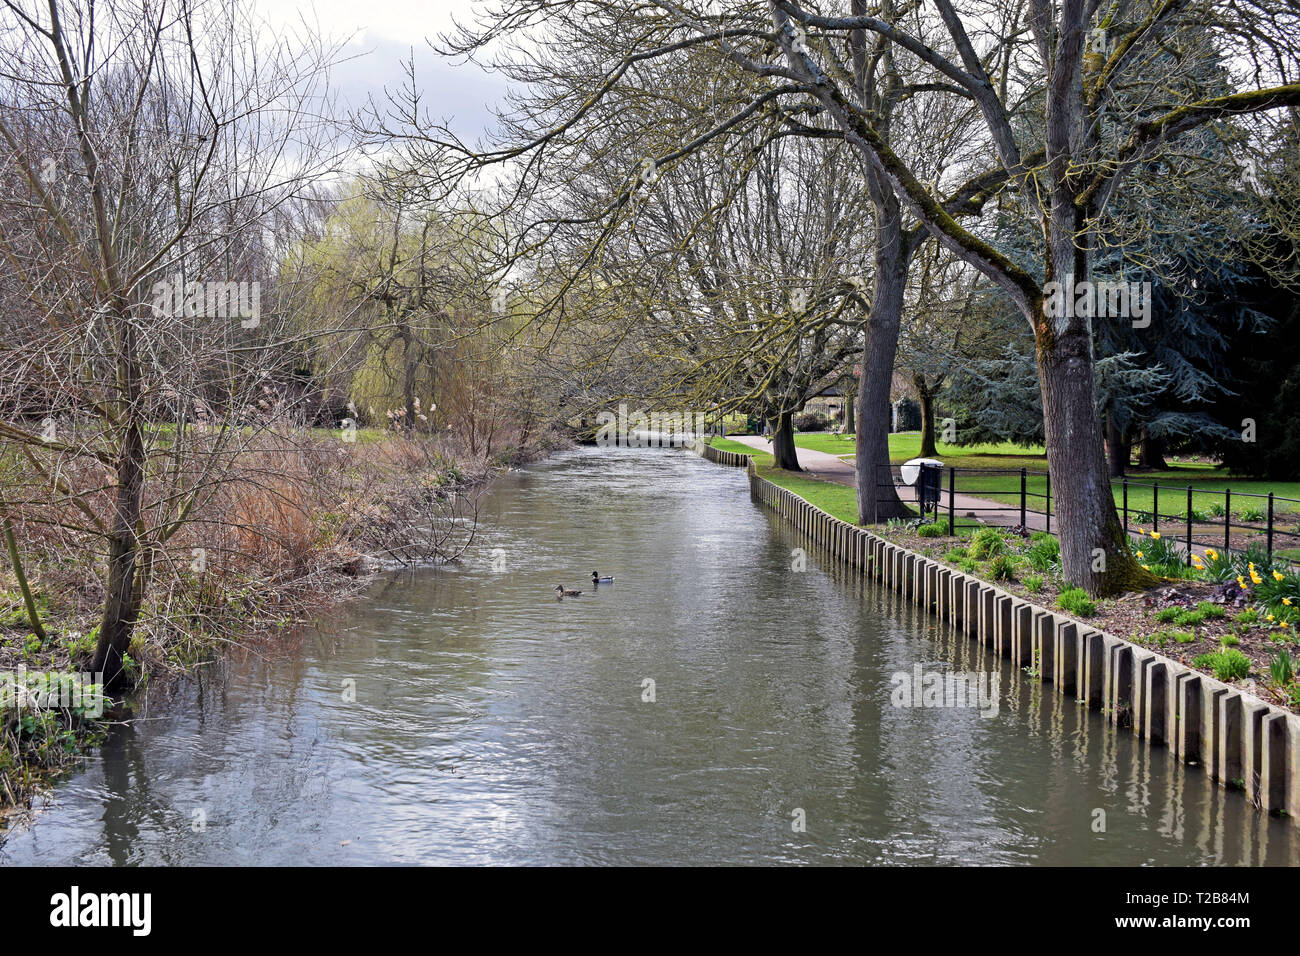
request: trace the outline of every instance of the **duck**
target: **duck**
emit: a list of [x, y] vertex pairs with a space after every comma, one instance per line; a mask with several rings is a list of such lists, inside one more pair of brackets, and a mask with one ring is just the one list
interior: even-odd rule
[[557, 596], [561, 598], [566, 597], [576, 597], [583, 593], [579, 590], [566, 589], [563, 585], [556, 585], [554, 590], [557, 592]]
[[595, 586], [601, 583], [613, 583], [615, 580], [614, 576], [600, 576], [597, 571], [592, 571], [592, 582]]

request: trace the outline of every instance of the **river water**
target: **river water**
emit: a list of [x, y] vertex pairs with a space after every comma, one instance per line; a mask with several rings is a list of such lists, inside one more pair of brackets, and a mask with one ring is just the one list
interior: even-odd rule
[[[1081, 864], [1296, 864], [1300, 843], [1287, 823], [1258, 815], [1244, 800], [1103, 722], [909, 605], [809, 551], [800, 571], [801, 538], [748, 498], [745, 475], [676, 450], [581, 449], [502, 478], [481, 500], [482, 538], [461, 566], [388, 575], [311, 630], [230, 657], [197, 678], [150, 689], [136, 721], [119, 728], [85, 766], [59, 783], [30, 822], [10, 829], [0, 853], [4, 864]], [[911, 673], [990, 672], [998, 676], [997, 714], [991, 708], [894, 706], [895, 673]], [[584, 590], [580, 598], [556, 600], [556, 583]], [[592, 590], [593, 567], [618, 579]]]

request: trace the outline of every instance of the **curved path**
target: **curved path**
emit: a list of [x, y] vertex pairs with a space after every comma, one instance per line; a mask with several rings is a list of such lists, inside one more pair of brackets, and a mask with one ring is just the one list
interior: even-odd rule
[[[797, 447], [797, 458], [802, 468], [812, 476], [852, 487], [856, 487], [856, 470], [852, 461], [847, 461], [828, 453]], [[977, 518], [985, 523], [1002, 526], [1020, 525], [1020, 509], [987, 499], [956, 493], [953, 497], [954, 508], [960, 516]], [[770, 439], [759, 436], [727, 436], [731, 440], [769, 454], [773, 453]], [[1031, 530], [1045, 530], [1047, 526], [1046, 515], [1031, 510], [1026, 512], [1026, 523]], [[941, 518], [947, 514], [947, 493], [945, 489], [940, 506]]]

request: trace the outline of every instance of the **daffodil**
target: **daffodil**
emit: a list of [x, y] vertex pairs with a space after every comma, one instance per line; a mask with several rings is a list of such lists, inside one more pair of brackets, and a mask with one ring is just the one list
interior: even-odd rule
[[1273, 614], [1268, 614], [1266, 618], [1267, 621], [1272, 622], [1273, 622], [1275, 618]]
[[1253, 572], [1256, 568], [1255, 564], [1252, 562], [1248, 564], [1248, 569]]
[[1281, 581], [1284, 579], [1284, 575], [1279, 572], [1275, 570], [1273, 573], [1273, 577], [1275, 581]]
[[1150, 566], [1147, 564], [1142, 564], [1141, 567], [1145, 570], [1150, 570]]
[[1238, 575], [1236, 579], [1239, 586], [1243, 589], [1247, 589], [1247, 585], [1242, 575]]
[[1160, 532], [1154, 531], [1150, 533], [1152, 538], [1158, 540], [1161, 536]]
[[1292, 602], [1290, 598], [1285, 597], [1282, 599], [1282, 603], [1287, 606], [1291, 606]]
[[1207, 548], [1205, 552], [1206, 556], [1213, 560], [1217, 560], [1219, 554], [1213, 549]]
[[1263, 580], [1257, 572], [1251, 571], [1251, 579], [1254, 584], [1260, 584]]
[[1144, 553], [1140, 550], [1136, 552], [1136, 556], [1140, 559], [1144, 557]]

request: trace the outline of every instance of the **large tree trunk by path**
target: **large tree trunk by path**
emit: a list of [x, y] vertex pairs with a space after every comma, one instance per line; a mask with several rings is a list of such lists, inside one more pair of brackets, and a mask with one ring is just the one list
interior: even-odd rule
[[1106, 432], [1105, 437], [1110, 478], [1123, 477], [1128, 463], [1128, 448], [1122, 432], [1115, 424], [1113, 413], [1108, 412], [1106, 416]]
[[925, 381], [924, 376], [916, 375], [913, 380], [918, 393], [921, 416], [921, 440], [920, 457], [937, 458], [935, 431], [935, 414], [933, 396]]
[[1038, 342], [1037, 354], [1054, 510], [1060, 532], [1062, 565], [1065, 579], [1095, 595], [1111, 595], [1150, 583], [1155, 579], [1143, 572], [1131, 554], [1114, 501], [1103, 448], [1100, 421], [1094, 410], [1094, 369], [1087, 326], [1069, 330], [1052, 341]]
[[[1046, 283], [1056, 283], [1061, 295], [1053, 297], [1050, 315], [1044, 298], [1023, 303], [1034, 330], [1047, 455], [1065, 580], [1097, 596], [1106, 596], [1157, 583], [1155, 576], [1143, 570], [1132, 553], [1114, 501], [1104, 447], [1101, 417], [1098, 413], [1091, 319], [1088, 310], [1073, 309], [1077, 288], [1091, 277], [1091, 236], [1086, 224], [1095, 220], [1098, 210], [1078, 201], [1079, 180], [1070, 170], [1074, 155], [1086, 150], [1097, 133], [1095, 126], [1082, 130], [1083, 87], [1069, 80], [1069, 70], [1062, 70], [1060, 85], [1048, 96], [1046, 114], [1046, 145], [1050, 194], [1044, 229], [1046, 244]], [[1082, 37], [1074, 33], [1060, 43], [1058, 68], [1082, 56]]]
[[791, 471], [801, 471], [802, 469], [798, 462], [796, 447], [794, 441], [793, 412], [783, 412], [779, 417], [776, 431], [772, 441], [775, 468]]
[[855, 460], [859, 519], [859, 524], [878, 523], [893, 517], [907, 517], [912, 513], [898, 496], [891, 475], [888, 437], [891, 419], [890, 391], [897, 349], [910, 251], [906, 248], [909, 244], [901, 229], [901, 211], [895, 197], [882, 186], [872, 191], [876, 200], [877, 234], [875, 253], [875, 282], [866, 329], [857, 407], [858, 425]]
[[857, 392], [851, 391], [846, 393], [846, 397], [844, 409], [845, 418], [843, 430], [844, 434], [856, 434], [856, 414]]

